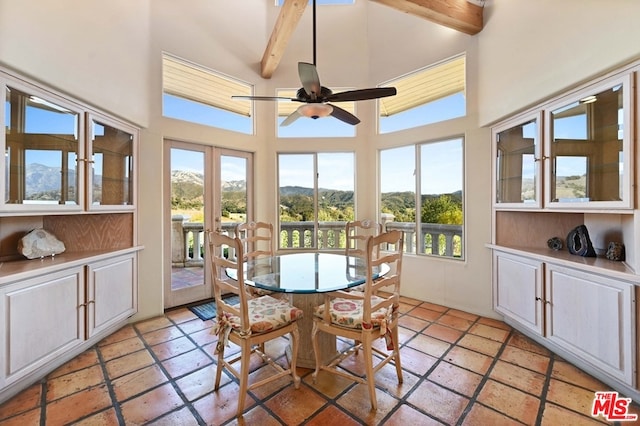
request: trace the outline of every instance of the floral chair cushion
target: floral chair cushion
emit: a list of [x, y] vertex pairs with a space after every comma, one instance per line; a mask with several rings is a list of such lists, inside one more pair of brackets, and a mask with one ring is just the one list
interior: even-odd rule
[[[367, 329], [374, 327], [386, 326], [386, 322], [389, 318], [391, 311], [387, 308], [382, 308], [372, 313], [371, 318], [372, 324], [364, 324], [363, 315], [363, 300], [340, 298], [335, 298], [330, 300], [330, 314], [332, 323], [341, 326], [349, 328], [360, 329], [364, 328]], [[323, 317], [324, 313], [325, 305], [323, 304], [314, 308], [314, 316]], [[383, 299], [377, 296], [372, 296], [370, 304], [374, 305], [385, 299]]]
[[[266, 295], [261, 297], [247, 300], [249, 315], [250, 330], [242, 330], [241, 325], [241, 318], [227, 313], [219, 313], [211, 333], [218, 335], [217, 353], [224, 346], [228, 346], [228, 336], [231, 331], [237, 332], [241, 336], [248, 336], [254, 333], [264, 333], [284, 326], [303, 317], [303, 311], [289, 304], [288, 302]], [[239, 308], [239, 303], [233, 307]]]
[[[330, 300], [330, 315], [332, 323], [342, 327], [365, 330], [379, 327], [381, 336], [385, 338], [388, 350], [393, 350], [395, 346], [391, 333], [387, 326], [391, 321], [395, 311], [395, 307], [383, 308], [379, 309], [371, 314], [371, 324], [365, 323], [363, 319], [363, 300], [340, 298], [335, 298]], [[314, 316], [323, 318], [325, 308], [324, 304], [314, 307]], [[371, 296], [371, 304], [374, 305], [385, 299], [383, 299], [377, 296]]]

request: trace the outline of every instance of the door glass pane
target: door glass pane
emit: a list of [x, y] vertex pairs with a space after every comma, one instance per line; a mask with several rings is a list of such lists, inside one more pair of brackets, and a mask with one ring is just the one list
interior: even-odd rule
[[624, 130], [623, 95], [624, 88], [621, 84], [606, 90], [586, 97], [555, 110], [551, 113], [552, 138], [550, 152], [554, 168], [552, 171], [551, 200], [562, 202], [609, 201], [621, 201], [623, 192], [623, 170], [621, 166], [624, 160], [623, 143]]
[[132, 199], [133, 184], [132, 180], [133, 172], [133, 163], [132, 159], [133, 149], [133, 135], [127, 132], [103, 123], [92, 121], [92, 176], [91, 201], [92, 205], [125, 205], [132, 204]]
[[78, 178], [77, 171], [79, 114], [57, 104], [7, 86], [5, 103], [6, 111], [5, 122], [6, 127], [5, 160], [6, 169], [5, 204], [59, 204], [78, 205]]
[[[232, 235], [234, 227], [238, 224], [247, 221], [247, 160], [246, 158], [223, 155], [220, 158], [221, 187], [220, 191], [221, 197], [221, 205], [222, 229]], [[254, 219], [258, 221], [265, 219], [258, 217]]]
[[496, 139], [497, 148], [496, 179], [496, 203], [535, 203], [537, 195], [536, 186], [538, 172], [536, 158], [538, 143], [538, 133], [537, 120], [532, 120], [498, 133]]
[[315, 218], [314, 203], [314, 156], [310, 154], [288, 154], [279, 156], [279, 189], [280, 221], [279, 248], [315, 248], [314, 227]]
[[171, 287], [172, 291], [204, 284], [204, 177], [205, 157], [204, 152], [173, 148], [170, 153], [171, 157], [171, 218], [172, 222], [171, 231], [172, 270]]

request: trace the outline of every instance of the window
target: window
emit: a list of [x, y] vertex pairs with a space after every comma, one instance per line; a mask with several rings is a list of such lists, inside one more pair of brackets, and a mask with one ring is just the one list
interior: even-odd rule
[[384, 150], [380, 152], [381, 205], [387, 229], [399, 229], [405, 232], [405, 248], [407, 252], [430, 255], [457, 258], [463, 258], [463, 225], [464, 221], [463, 198], [463, 138], [431, 142], [418, 145]]
[[384, 86], [394, 86], [397, 90], [397, 95], [379, 100], [379, 133], [388, 133], [464, 116], [466, 112], [465, 89], [465, 56], [463, 55], [385, 83]]
[[163, 116], [253, 135], [252, 102], [232, 99], [232, 95], [252, 96], [252, 86], [248, 84], [189, 62], [163, 53]]
[[279, 203], [280, 208], [279, 227], [279, 249], [337, 249], [345, 247], [344, 228], [347, 221], [354, 219], [354, 203], [355, 173], [353, 153], [303, 153], [299, 154], [278, 154]]
[[[351, 125], [330, 116], [317, 119], [305, 117], [300, 117], [292, 123], [286, 126], [279, 126], [290, 114], [294, 112], [305, 103], [281, 101], [277, 104], [278, 137], [284, 138], [297, 137], [355, 137], [356, 126]], [[340, 102], [335, 105], [355, 115], [355, 102]], [[278, 90], [276, 96], [290, 98], [295, 98], [297, 90], [290, 89], [286, 90]], [[351, 89], [341, 89], [337, 90], [331, 89], [336, 93]]]

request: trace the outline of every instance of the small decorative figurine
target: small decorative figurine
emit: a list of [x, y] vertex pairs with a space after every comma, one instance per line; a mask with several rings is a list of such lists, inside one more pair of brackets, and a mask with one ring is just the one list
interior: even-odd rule
[[624, 261], [625, 251], [623, 243], [613, 242], [608, 243], [608, 248], [606, 252], [606, 258], [610, 260], [617, 261]]
[[562, 249], [563, 248], [563, 244], [562, 240], [558, 237], [551, 237], [547, 242], [548, 247], [553, 250], [558, 251]]
[[587, 257], [596, 257], [596, 254], [591, 242], [586, 225], [579, 225], [570, 232], [567, 237], [567, 248], [571, 254]]

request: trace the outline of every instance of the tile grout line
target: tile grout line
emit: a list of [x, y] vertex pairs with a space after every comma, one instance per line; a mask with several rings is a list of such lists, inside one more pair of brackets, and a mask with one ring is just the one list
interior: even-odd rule
[[[106, 362], [103, 357], [102, 352], [99, 348], [98, 343], [95, 346], [96, 355], [98, 358], [99, 364], [101, 368], [112, 404], [111, 406], [114, 409], [119, 425], [125, 426], [126, 424], [124, 417], [122, 413], [120, 405], [117, 399], [113, 385], [106, 366]], [[133, 324], [130, 328], [134, 329]], [[92, 415], [96, 413], [91, 413]]]
[[[174, 377], [169, 373], [144, 337], [144, 333], [141, 333], [135, 326], [134, 328], [135, 332], [141, 340], [146, 350], [147, 350], [157, 366], [167, 378], [169, 383], [185, 405], [174, 409], [163, 414], [157, 418], [150, 420], [152, 422], [162, 418], [173, 412], [177, 412], [185, 406], [195, 418], [199, 425], [204, 425], [206, 423], [197, 410], [178, 386]], [[171, 324], [171, 326], [176, 326], [182, 335], [191, 341], [196, 345], [196, 349], [206, 354], [207, 357], [210, 358], [213, 364], [215, 364], [215, 362], [208, 353], [201, 348], [199, 344], [192, 339], [190, 335], [185, 332], [173, 319], [165, 315], [164, 315]], [[162, 342], [165, 343], [176, 339], [170, 339]], [[162, 327], [154, 331], [169, 327]], [[185, 376], [192, 373], [193, 372], [185, 373]], [[181, 353], [175, 357], [182, 355]], [[160, 384], [157, 388], [164, 384]], [[148, 392], [148, 388], [145, 392]]]
[[[500, 348], [493, 358], [491, 364], [484, 375], [482, 377], [468, 403], [458, 420], [457, 425], [462, 425], [475, 404], [480, 404], [483, 406], [487, 406], [476, 400], [487, 382], [491, 379], [490, 375], [498, 361], [508, 345], [509, 341], [514, 334], [514, 330], [512, 327], [507, 335]], [[495, 410], [492, 406], [488, 408], [502, 415], [515, 421], [522, 422], [500, 411]]]

